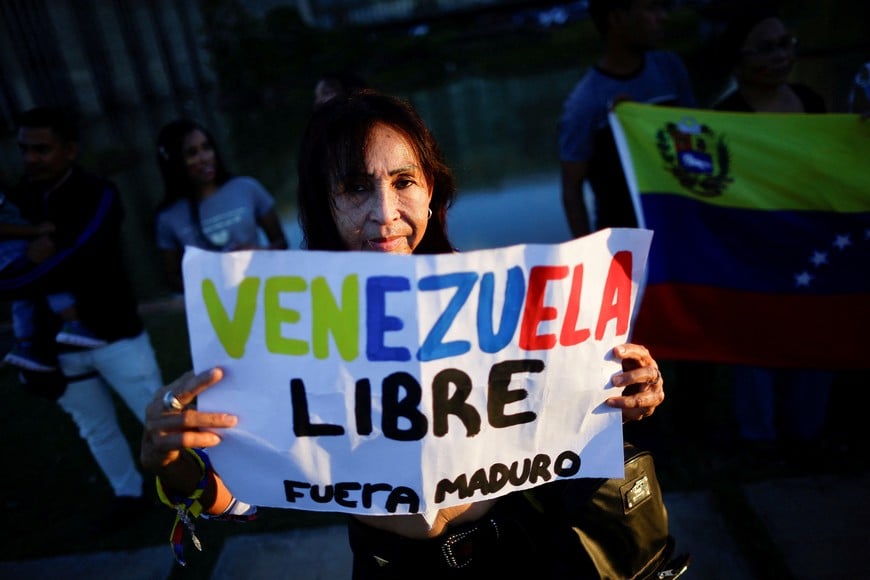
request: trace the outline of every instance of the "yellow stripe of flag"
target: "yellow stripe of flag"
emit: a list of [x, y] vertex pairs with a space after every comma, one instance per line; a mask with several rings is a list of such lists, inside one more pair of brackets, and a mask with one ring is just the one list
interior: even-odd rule
[[634, 176], [640, 193], [673, 193], [721, 206], [765, 210], [814, 210], [853, 212], [870, 210], [870, 121], [861, 121], [857, 114], [790, 114], [734, 113], [658, 106], [624, 102], [614, 110], [631, 155]]

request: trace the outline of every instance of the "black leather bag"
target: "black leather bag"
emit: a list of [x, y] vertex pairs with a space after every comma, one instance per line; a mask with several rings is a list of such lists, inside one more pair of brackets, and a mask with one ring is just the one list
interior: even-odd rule
[[668, 515], [656, 474], [653, 455], [626, 442], [624, 446], [625, 479], [580, 479], [560, 480], [525, 491], [527, 499], [548, 518], [555, 530], [571, 532], [554, 534], [556, 548], [561, 554], [560, 560], [567, 563], [562, 573], [567, 578], [634, 579], [663, 578], [678, 578], [688, 567], [691, 557], [686, 554], [674, 557], [676, 543], [669, 530]]

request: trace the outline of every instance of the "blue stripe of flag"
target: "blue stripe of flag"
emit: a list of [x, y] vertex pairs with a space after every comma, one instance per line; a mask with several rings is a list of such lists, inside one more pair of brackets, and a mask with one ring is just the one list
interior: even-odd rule
[[757, 292], [820, 295], [863, 293], [870, 292], [870, 212], [843, 213], [805, 210], [756, 210], [716, 206], [679, 195], [645, 193], [641, 199], [647, 228], [655, 230], [650, 253], [648, 283], [686, 283]]

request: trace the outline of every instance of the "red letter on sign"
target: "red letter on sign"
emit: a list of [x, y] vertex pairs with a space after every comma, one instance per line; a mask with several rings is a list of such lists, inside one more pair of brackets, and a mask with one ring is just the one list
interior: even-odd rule
[[632, 255], [630, 251], [623, 251], [615, 254], [610, 265], [603, 293], [601, 307], [595, 335], [595, 340], [601, 340], [604, 334], [606, 326], [611, 319], [616, 319], [616, 335], [622, 335], [627, 333], [630, 318]]
[[529, 282], [519, 341], [520, 348], [527, 350], [544, 350], [553, 348], [557, 342], [554, 334], [537, 335], [538, 326], [541, 322], [555, 319], [558, 313], [555, 307], [543, 305], [548, 281], [566, 278], [570, 269], [566, 266], [537, 266], [532, 268], [529, 274]]
[[588, 339], [591, 333], [588, 328], [577, 329], [577, 325], [580, 314], [580, 302], [582, 290], [583, 272], [583, 264], [578, 264], [575, 267], [567, 306], [560, 337], [560, 344], [563, 346], [570, 346], [578, 344]]

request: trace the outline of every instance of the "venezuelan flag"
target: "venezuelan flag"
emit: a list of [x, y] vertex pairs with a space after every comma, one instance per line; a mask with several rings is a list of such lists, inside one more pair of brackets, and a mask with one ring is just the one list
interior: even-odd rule
[[641, 227], [654, 230], [646, 284], [632, 339], [648, 346], [658, 358], [746, 364], [776, 367], [834, 369], [870, 368], [870, 121], [861, 121], [857, 115], [760, 114], [730, 113], [623, 103], [610, 116]]

